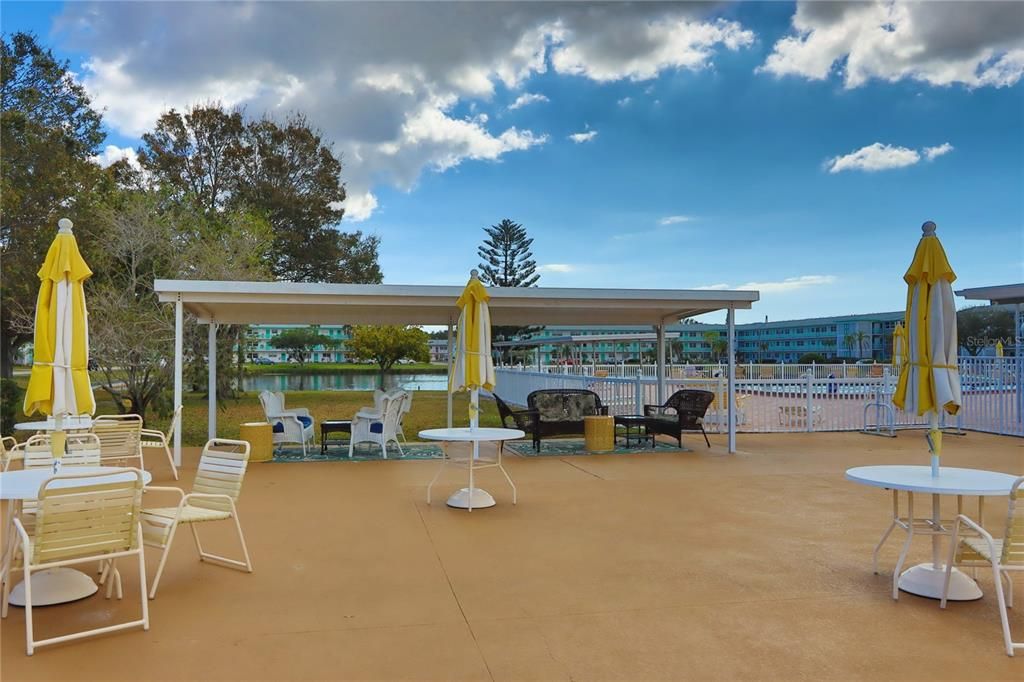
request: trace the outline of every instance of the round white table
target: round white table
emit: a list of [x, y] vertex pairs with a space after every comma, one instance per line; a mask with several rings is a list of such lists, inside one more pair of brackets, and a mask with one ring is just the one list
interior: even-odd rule
[[[32, 579], [34, 607], [64, 603], [88, 597], [97, 591], [98, 587], [90, 577], [75, 569], [63, 567], [43, 570], [33, 574]], [[46, 467], [0, 472], [0, 500], [22, 501], [36, 499], [43, 482], [54, 476], [52, 469]], [[62, 468], [59, 476], [113, 473], [104, 479], [105, 483], [131, 479], [131, 474], [116, 474], [123, 468], [104, 466], [76, 466]], [[8, 602], [16, 606], [24, 606], [24, 586], [21, 582], [11, 590]], [[13, 550], [14, 534], [12, 509], [6, 531], [9, 542], [5, 553]], [[81, 485], [80, 481], [73, 479], [52, 484], [61, 487]], [[146, 485], [153, 479], [149, 471], [143, 471], [143, 480]], [[7, 569], [9, 557], [4, 555], [3, 568]]]
[[[469, 470], [469, 487], [460, 489], [448, 499], [447, 503], [450, 507], [465, 509], [471, 512], [475, 508], [493, 507], [496, 503], [494, 499], [487, 491], [474, 486], [474, 471], [486, 468], [498, 468], [506, 478], [513, 492], [513, 504], [517, 504], [517, 493], [515, 485], [502, 464], [503, 441], [524, 438], [525, 432], [521, 430], [489, 427], [428, 429], [419, 432], [419, 438], [447, 442], [473, 442], [473, 453], [464, 460], [450, 458], [445, 447], [441, 466], [427, 487], [427, 503], [431, 503], [431, 488], [447, 465], [463, 466]], [[498, 442], [496, 460], [482, 459], [479, 454], [479, 442]]]
[[[876, 573], [878, 552], [892, 531], [898, 526], [907, 532], [907, 538], [894, 571], [893, 598], [898, 599], [898, 590], [941, 600], [945, 574], [941, 553], [941, 536], [950, 534], [940, 515], [940, 499], [942, 495], [975, 496], [979, 497], [979, 516], [982, 516], [982, 500], [988, 496], [1008, 496], [1016, 477], [1009, 474], [982, 470], [947, 467], [939, 468], [939, 476], [932, 476], [931, 466], [895, 465], [881, 465], [851, 468], [846, 473], [847, 480], [866, 485], [893, 491], [893, 520], [876, 547], [874, 554]], [[932, 539], [932, 562], [921, 564], [900, 572], [914, 534], [930, 535]], [[948, 599], [962, 601], [978, 599], [983, 595], [976, 582], [955, 568], [951, 576]], [[913, 493], [931, 494], [932, 498], [932, 514], [930, 518], [915, 519], [913, 508]], [[900, 516], [898, 494], [901, 490], [907, 494], [908, 511], [905, 518]]]
[[[54, 431], [57, 429], [55, 420], [52, 417], [44, 420], [18, 423], [14, 424], [14, 429], [21, 431]], [[92, 427], [92, 418], [88, 415], [65, 417], [61, 428], [66, 431], [72, 431], [87, 430]]]

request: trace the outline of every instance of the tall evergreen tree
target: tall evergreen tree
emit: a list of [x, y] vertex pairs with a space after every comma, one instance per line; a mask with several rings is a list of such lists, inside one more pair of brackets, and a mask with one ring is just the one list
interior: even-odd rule
[[531, 249], [533, 239], [528, 237], [526, 229], [522, 225], [504, 218], [500, 223], [484, 229], [488, 237], [478, 249], [478, 255], [483, 261], [479, 265], [482, 274], [481, 279], [486, 285], [501, 287], [534, 287], [539, 278]]
[[[481, 273], [481, 281], [487, 285], [501, 287], [534, 287], [539, 279], [531, 248], [534, 239], [528, 237], [526, 229], [522, 225], [504, 218], [500, 223], [484, 229], [487, 237], [478, 249], [478, 254], [482, 261], [479, 265]], [[539, 331], [540, 327], [497, 326], [492, 329], [492, 336], [498, 340], [508, 340], [531, 335]], [[506, 352], [510, 357], [514, 348], [506, 348]]]

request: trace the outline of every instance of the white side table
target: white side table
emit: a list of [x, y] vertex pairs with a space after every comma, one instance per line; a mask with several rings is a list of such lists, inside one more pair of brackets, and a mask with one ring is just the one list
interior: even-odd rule
[[[513, 492], [513, 504], [517, 503], [517, 489], [501, 463], [504, 441], [525, 437], [525, 431], [514, 429], [477, 427], [475, 428], [445, 428], [424, 430], [418, 433], [420, 438], [447, 442], [470, 442], [474, 444], [472, 453], [465, 460], [449, 458], [447, 447], [444, 448], [441, 466], [427, 487], [427, 504], [431, 503], [431, 488], [446, 466], [451, 465], [467, 468], [469, 472], [469, 488], [463, 488], [452, 495], [447, 502], [448, 506], [465, 509], [471, 512], [475, 508], [493, 507], [496, 503], [494, 499], [487, 491], [474, 487], [474, 471], [486, 468], [498, 468], [506, 478]], [[496, 459], [492, 460], [479, 457], [479, 442], [498, 442]]]
[[[846, 480], [893, 491], [893, 519], [874, 550], [874, 564], [876, 574], [878, 552], [893, 530], [898, 527], [906, 532], [906, 539], [894, 571], [893, 584], [893, 599], [898, 599], [898, 590], [941, 600], [945, 574], [941, 551], [941, 536], [950, 534], [951, 530], [944, 525], [940, 515], [940, 495], [954, 495], [958, 497], [958, 508], [962, 506], [962, 496], [977, 496], [979, 500], [979, 517], [982, 516], [984, 496], [1008, 496], [1016, 476], [1004, 473], [942, 466], [937, 477], [932, 477], [931, 466], [882, 465], [852, 468], [846, 472]], [[982, 593], [976, 582], [964, 573], [954, 569], [951, 576], [948, 599], [962, 601], [980, 599]], [[914, 535], [928, 535], [932, 537], [932, 562], [917, 565], [900, 573]], [[932, 494], [932, 514], [930, 518], [914, 518], [914, 493]], [[907, 493], [907, 517], [900, 517], [898, 495], [901, 490]]]
[[[93, 594], [99, 589], [91, 577], [73, 568], [59, 567], [42, 570], [32, 574], [33, 606], [53, 605], [78, 600]], [[46, 480], [55, 476], [49, 466], [0, 473], [0, 499], [14, 501], [15, 505], [7, 520], [8, 527], [5, 532], [9, 543], [5, 549], [0, 571], [6, 572], [9, 568], [15, 543], [18, 537], [13, 528], [13, 518], [20, 509], [22, 501], [36, 499], [41, 485]], [[62, 468], [61, 475], [82, 475], [111, 473], [110, 482], [117, 482], [116, 473], [123, 468], [104, 466], [76, 466]], [[12, 588], [8, 601], [11, 605], [24, 606], [24, 585], [23, 581]], [[146, 485], [153, 479], [149, 471], [143, 471], [143, 481]], [[80, 481], [72, 479], [67, 485], [80, 485]]]

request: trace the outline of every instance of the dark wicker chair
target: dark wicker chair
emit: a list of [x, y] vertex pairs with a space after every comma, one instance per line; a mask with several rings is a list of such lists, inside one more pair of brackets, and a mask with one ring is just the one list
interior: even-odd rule
[[549, 436], [580, 434], [584, 434], [584, 417], [590, 415], [608, 415], [608, 408], [602, 404], [599, 396], [592, 391], [580, 389], [542, 389], [530, 393], [527, 398], [528, 412], [533, 420], [532, 436], [535, 450], [539, 453], [541, 438]]
[[646, 427], [648, 433], [667, 435], [677, 438], [680, 447], [682, 447], [682, 434], [686, 432], [701, 432], [709, 448], [710, 443], [703, 427], [702, 420], [715, 395], [709, 391], [685, 389], [676, 392], [662, 405], [644, 405], [644, 414], [647, 419]]
[[492, 394], [496, 404], [503, 428], [510, 428], [522, 430], [528, 434], [532, 434], [534, 429], [536, 413], [527, 409], [514, 409], [504, 401], [496, 394]]

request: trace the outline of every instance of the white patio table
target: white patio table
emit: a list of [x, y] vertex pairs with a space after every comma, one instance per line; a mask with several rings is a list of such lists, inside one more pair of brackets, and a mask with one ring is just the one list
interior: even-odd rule
[[[895, 528], [902, 528], [908, 534], [894, 570], [893, 599], [898, 599], [898, 590], [935, 599], [941, 599], [945, 573], [941, 549], [941, 535], [950, 535], [952, 522], [941, 520], [940, 501], [942, 495], [957, 495], [958, 514], [962, 512], [962, 496], [978, 496], [978, 523], [983, 522], [983, 501], [986, 496], [1008, 496], [1016, 476], [999, 472], [949, 467], [940, 467], [938, 476], [933, 476], [930, 466], [896, 465], [880, 465], [847, 469], [846, 476], [849, 481], [893, 491], [893, 519], [874, 550], [874, 571], [878, 573], [877, 562], [879, 550]], [[955, 568], [952, 573], [948, 599], [962, 601], [980, 599], [982, 593], [976, 581]], [[932, 536], [932, 562], [917, 565], [900, 573], [915, 534]], [[932, 515], [928, 518], [914, 518], [914, 493], [930, 494], [932, 498]], [[907, 497], [907, 513], [905, 517], [899, 516], [899, 491], [905, 492]]]
[[[18, 423], [14, 424], [14, 429], [21, 431], [47, 432], [56, 430], [56, 421], [52, 418], [44, 420]], [[81, 416], [65, 417], [61, 428], [66, 431], [79, 431], [91, 429], [92, 425], [92, 418], [87, 415]]]
[[[32, 575], [33, 605], [40, 606], [58, 604], [78, 600], [93, 594], [99, 589], [92, 579], [80, 571], [63, 567], [42, 570]], [[8, 540], [4, 553], [1, 572], [8, 571], [14, 544], [18, 539], [13, 527], [13, 518], [19, 512], [22, 500], [33, 500], [37, 498], [40, 487], [44, 481], [55, 476], [51, 468], [46, 467], [0, 472], [0, 500], [9, 500], [14, 502], [9, 511], [6, 532]], [[106, 466], [77, 466], [63, 468], [60, 475], [85, 475], [111, 473], [110, 482], [122, 481], [127, 474], [117, 475], [123, 468]], [[8, 602], [12, 605], [24, 607], [24, 584], [20, 581], [11, 591]], [[143, 471], [143, 480], [146, 485], [153, 479], [149, 471]], [[55, 485], [80, 485], [76, 479]]]
[[498, 468], [505, 477], [513, 491], [513, 504], [517, 504], [517, 490], [502, 464], [503, 441], [525, 437], [524, 430], [485, 427], [463, 428], [443, 428], [420, 431], [418, 436], [425, 439], [447, 442], [498, 442], [496, 459], [475, 456], [471, 453], [465, 458], [451, 458], [448, 454], [448, 448], [444, 448], [441, 466], [427, 487], [427, 504], [431, 503], [431, 488], [446, 466], [451, 465], [467, 468], [469, 472], [469, 486], [454, 493], [447, 501], [448, 506], [470, 510], [489, 507], [496, 505], [493, 497], [487, 491], [474, 487], [474, 471], [486, 468]]

